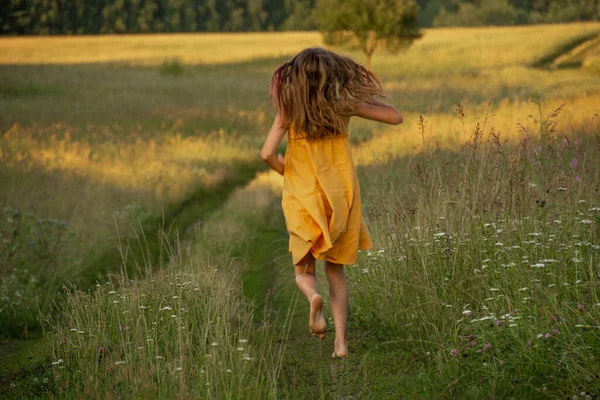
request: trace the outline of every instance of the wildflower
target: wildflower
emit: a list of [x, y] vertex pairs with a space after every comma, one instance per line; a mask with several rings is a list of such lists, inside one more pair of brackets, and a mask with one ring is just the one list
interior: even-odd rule
[[52, 362], [52, 365], [59, 365], [63, 363], [63, 359], [60, 359], [54, 362]]
[[481, 353], [484, 351], [481, 349], [477, 349], [476, 351], [477, 353]]
[[126, 364], [126, 361], [117, 361], [116, 360], [115, 365], [121, 365]]
[[576, 176], [575, 179], [576, 182], [579, 183], [581, 182], [581, 178], [578, 176]]
[[158, 359], [156, 360], [160, 359], [164, 359], [164, 357], [159, 355], [158, 355], [154, 357], [156, 358], [154, 359]]
[[502, 325], [502, 321], [501, 320], [497, 320], [495, 323], [495, 324], [496, 327], [500, 327]]
[[143, 306], [145, 305], [140, 305], [139, 308], [142, 309], [146, 309], [149, 307]]
[[362, 272], [363, 274], [367, 274], [369, 273], [369, 269], [368, 268], [364, 268], [363, 270], [362, 268]]
[[552, 335], [551, 334], [547, 332], [545, 335], [545, 338], [548, 339], [552, 337]]
[[531, 267], [536, 268], [541, 268], [545, 267], [545, 264], [543, 263], [538, 263], [531, 265]]
[[456, 356], [457, 352], [458, 353], [456, 349], [452, 349], [450, 352], [451, 357], [452, 356]]
[[237, 350], [238, 351], [242, 351], [245, 349], [242, 347], [237, 347], [236, 351]]
[[569, 164], [570, 164], [570, 165], [574, 170], [578, 165], [578, 160], [576, 157], [572, 159]]
[[555, 327], [554, 329], [553, 327], [552, 332], [554, 335], [558, 335], [559, 333], [559, 332]]
[[544, 335], [541, 333], [537, 335], [537, 338], [542, 338]]
[[226, 369], [227, 374], [228, 373], [231, 373], [233, 371], [230, 369]]
[[469, 310], [465, 310], [464, 309], [463, 314], [468, 317], [472, 315], [472, 312]]
[[159, 309], [159, 311], [164, 311], [171, 310], [173, 309], [169, 306], [164, 306], [163, 308]]
[[577, 307], [579, 311], [583, 312], [584, 310], [584, 305], [580, 304], [578, 304]]
[[246, 339], [239, 339], [238, 342], [241, 343], [246, 343], [249, 341]]
[[182, 367], [178, 367], [177, 366], [176, 371], [180, 372], [178, 371], [183, 371], [183, 368]]
[[490, 343], [485, 343], [483, 347], [483, 349], [484, 351], [490, 349], [492, 347]]
[[495, 243], [495, 246], [503, 246], [503, 243], [499, 242]]
[[567, 188], [563, 187], [559, 187], [558, 190], [561, 191], [567, 191]]
[[593, 221], [588, 219], [584, 219], [580, 221], [583, 224], [590, 225], [594, 222]]
[[499, 360], [499, 363], [502, 367], [505, 363], [505, 361], [501, 360]]
[[217, 342], [213, 342], [212, 341], [211, 346], [214, 347], [218, 346], [218, 343]]

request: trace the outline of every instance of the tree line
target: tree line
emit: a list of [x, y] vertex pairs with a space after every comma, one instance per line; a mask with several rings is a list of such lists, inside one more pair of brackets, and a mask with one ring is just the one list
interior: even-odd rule
[[[99, 34], [175, 32], [230, 32], [253, 31], [313, 30], [318, 28], [321, 17], [318, 5], [322, 0], [0, 0], [0, 34], [11, 35]], [[510, 25], [588, 20], [600, 20], [600, 0], [416, 0], [419, 7], [417, 20], [420, 26], [453, 26]], [[367, 4], [375, 0], [364, 0]]]

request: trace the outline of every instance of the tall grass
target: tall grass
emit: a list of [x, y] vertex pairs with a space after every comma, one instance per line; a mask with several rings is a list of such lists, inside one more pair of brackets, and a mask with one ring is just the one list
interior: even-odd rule
[[[425, 151], [415, 156], [394, 161], [379, 169], [364, 167], [369, 179], [363, 187], [370, 223], [378, 248], [361, 254], [358, 265], [350, 271], [352, 313], [357, 322], [385, 343], [399, 343], [418, 360], [416, 368], [429, 368], [438, 372], [418, 381], [436, 395], [470, 397], [534, 396], [598, 395], [600, 332], [600, 194], [600, 137], [566, 135], [558, 128], [560, 109], [546, 112], [528, 127], [521, 124], [518, 144], [504, 144], [490, 122], [491, 111], [464, 127], [470, 138], [458, 152], [451, 152], [433, 147], [422, 134], [426, 120], [421, 121], [422, 131], [414, 134], [425, 139]], [[470, 116], [459, 106], [457, 119], [464, 120]]]
[[283, 350], [268, 319], [259, 324], [253, 321], [253, 306], [243, 297], [241, 276], [244, 266], [228, 257], [226, 253], [215, 253], [198, 244], [171, 247], [166, 240], [164, 250], [170, 254], [168, 265], [152, 265], [152, 260], [148, 259], [146, 277], [132, 281], [124, 274], [110, 276], [88, 292], [65, 287], [57, 307], [46, 320], [47, 334], [54, 358], [51, 367], [54, 377], [55, 394], [61, 398], [106, 397], [199, 398], [229, 399], [276, 398], [277, 382]]

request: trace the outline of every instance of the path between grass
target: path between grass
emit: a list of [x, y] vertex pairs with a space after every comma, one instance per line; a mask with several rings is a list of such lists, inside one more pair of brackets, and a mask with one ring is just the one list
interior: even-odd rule
[[[134, 276], [138, 268], [135, 263], [144, 263], [144, 259], [151, 258], [156, 266], [167, 259], [168, 254], [161, 252], [161, 236], [156, 234], [162, 229], [179, 232], [181, 240], [190, 226], [207, 217], [220, 208], [235, 189], [244, 186], [253, 179], [260, 168], [264, 168], [261, 162], [231, 166], [231, 175], [223, 180], [217, 187], [207, 188], [198, 188], [190, 197], [180, 204], [175, 204], [164, 210], [163, 215], [151, 217], [142, 223], [145, 241], [143, 248], [131, 238], [123, 238], [120, 244], [129, 248], [126, 265], [129, 276]], [[43, 396], [38, 383], [42, 380], [46, 370], [45, 366], [50, 364], [50, 350], [39, 328], [28, 335], [27, 340], [9, 339], [0, 341], [0, 399], [9, 390], [11, 382], [18, 381], [23, 393], [27, 393], [29, 397], [36, 397], [36, 392]], [[79, 288], [85, 289], [107, 274], [118, 272], [122, 265], [121, 255], [115, 247], [91, 259], [83, 269], [83, 273], [75, 282]], [[171, 241], [177, 236], [172, 235]]]

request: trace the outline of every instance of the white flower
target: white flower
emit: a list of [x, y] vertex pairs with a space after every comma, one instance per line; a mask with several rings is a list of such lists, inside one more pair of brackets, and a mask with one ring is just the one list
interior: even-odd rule
[[499, 242], [495, 243], [495, 246], [503, 246], [503, 243]]
[[558, 190], [561, 191], [567, 191], [567, 188], [563, 187], [559, 187]]
[[529, 289], [526, 287], [521, 288], [518, 290], [521, 292], [526, 291]]
[[139, 308], [142, 309], [146, 309], [149, 307], [143, 306], [145, 305], [140, 305]]
[[536, 268], [541, 268], [545, 267], [545, 264], [543, 263], [538, 263], [531, 265], [531, 267]]
[[115, 365], [121, 365], [126, 364], [126, 361], [117, 361], [116, 360]]
[[173, 309], [169, 306], [165, 306], [162, 308], [158, 310], [161, 311], [171, 310]]
[[60, 359], [54, 362], [52, 362], [52, 365], [58, 365], [63, 363], [63, 359]]
[[501, 289], [495, 288], [490, 288], [490, 291], [495, 292], [500, 290]]
[[591, 225], [593, 222], [593, 221], [588, 219], [584, 219], [580, 221], [583, 224]]
[[239, 339], [238, 342], [241, 343], [247, 343], [248, 341], [248, 339]]
[[159, 355], [155, 356], [155, 359], [164, 359], [164, 357]]
[[183, 371], [183, 368], [182, 367], [178, 367], [177, 366], [176, 371]]

